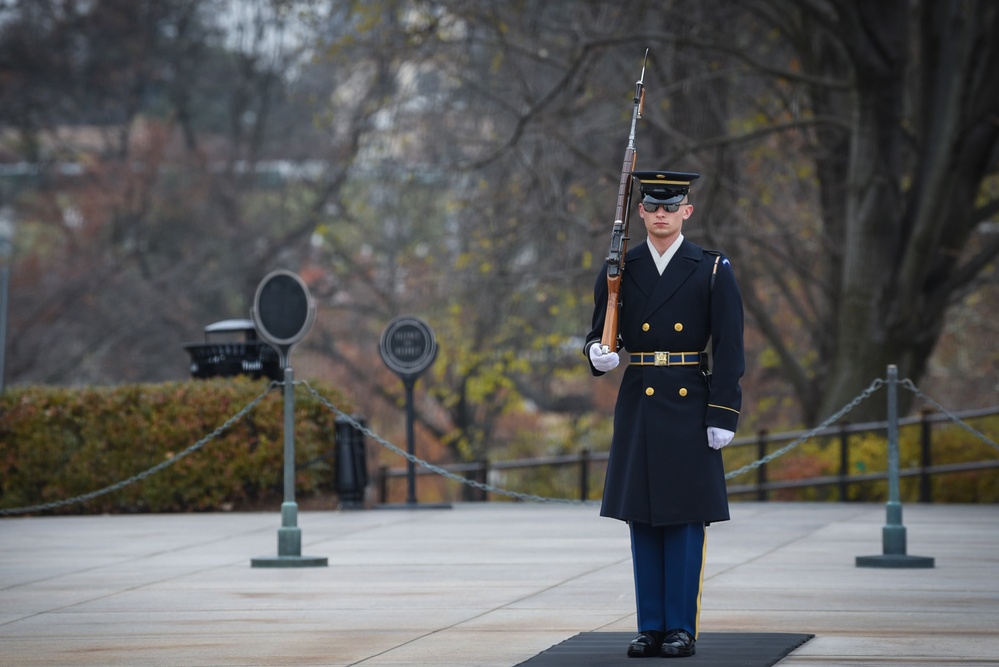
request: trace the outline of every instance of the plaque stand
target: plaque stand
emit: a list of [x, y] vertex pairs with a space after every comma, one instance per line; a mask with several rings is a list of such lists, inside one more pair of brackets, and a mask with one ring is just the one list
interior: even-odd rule
[[297, 524], [298, 508], [295, 499], [294, 374], [289, 361], [291, 348], [304, 337], [314, 321], [315, 307], [306, 286], [297, 275], [286, 271], [276, 271], [266, 276], [258, 288], [251, 314], [260, 336], [277, 349], [284, 374], [283, 392], [284, 422], [284, 439], [283, 502], [281, 506], [281, 526], [278, 530], [278, 553], [276, 557], [260, 557], [251, 559], [251, 566], [257, 568], [304, 567], [328, 566], [327, 557], [305, 556], [301, 555], [301, 531]]
[[420, 504], [417, 500], [416, 493], [415, 451], [415, 430], [414, 387], [417, 379], [435, 360], [437, 353], [437, 347], [434, 333], [428, 324], [421, 319], [409, 316], [401, 316], [392, 320], [383, 332], [380, 343], [380, 353], [385, 364], [402, 379], [405, 388], [406, 408], [407, 466], [407, 501], [403, 504], [380, 504], [375, 507], [379, 509], [451, 509], [451, 503]]

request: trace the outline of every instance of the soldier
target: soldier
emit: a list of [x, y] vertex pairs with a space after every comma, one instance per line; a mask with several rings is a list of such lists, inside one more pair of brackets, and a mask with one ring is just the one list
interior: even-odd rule
[[[741, 403], [740, 380], [744, 372], [742, 299], [729, 260], [717, 252], [707, 251], [684, 238], [681, 227], [695, 209], [688, 199], [690, 186], [699, 174], [668, 172], [635, 172], [643, 197], [639, 212], [647, 231], [647, 241], [627, 251], [620, 291], [619, 340], [622, 354], [601, 345], [608, 293], [605, 264], [595, 283], [593, 327], [583, 348], [595, 377], [614, 369], [623, 357], [626, 364], [614, 411], [614, 428], [600, 515], [627, 521], [630, 526], [639, 635], [628, 646], [629, 657], [684, 657], [695, 655], [703, 574], [706, 525], [730, 519], [721, 450], [735, 436]], [[707, 364], [709, 340], [711, 355], [710, 372]]]

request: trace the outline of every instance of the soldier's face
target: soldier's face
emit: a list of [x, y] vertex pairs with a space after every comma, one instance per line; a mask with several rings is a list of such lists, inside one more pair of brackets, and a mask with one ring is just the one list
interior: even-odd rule
[[648, 212], [643, 205], [639, 207], [639, 213], [645, 224], [649, 236], [655, 239], [667, 239], [674, 238], [681, 232], [683, 223], [691, 214], [694, 207], [685, 200], [676, 211], [670, 212], [663, 206], [659, 206], [656, 211]]

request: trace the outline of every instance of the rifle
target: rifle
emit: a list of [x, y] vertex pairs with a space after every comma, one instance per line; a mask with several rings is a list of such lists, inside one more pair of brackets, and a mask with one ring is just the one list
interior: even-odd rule
[[637, 120], [641, 117], [644, 104], [644, 78], [649, 49], [647, 48], [640, 78], [637, 82], [634, 99], [634, 106], [628, 143], [625, 151], [611, 237], [610, 249], [607, 259], [607, 282], [608, 290], [606, 312], [601, 340], [603, 352], [618, 351], [618, 323], [620, 307], [619, 297], [622, 277], [625, 266], [625, 256], [627, 249], [628, 233], [632, 192], [632, 174], [635, 164], [635, 140]]

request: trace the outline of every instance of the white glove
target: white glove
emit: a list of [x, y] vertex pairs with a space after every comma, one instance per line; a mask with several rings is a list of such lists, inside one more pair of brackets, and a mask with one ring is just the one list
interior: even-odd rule
[[602, 344], [598, 342], [590, 346], [589, 351], [589, 357], [595, 369], [602, 372], [607, 372], [617, 367], [620, 361], [618, 353], [609, 351], [604, 353]]
[[735, 432], [715, 427], [709, 426], [707, 429], [707, 437], [708, 445], [715, 450], [719, 450], [729, 444], [734, 437]]

